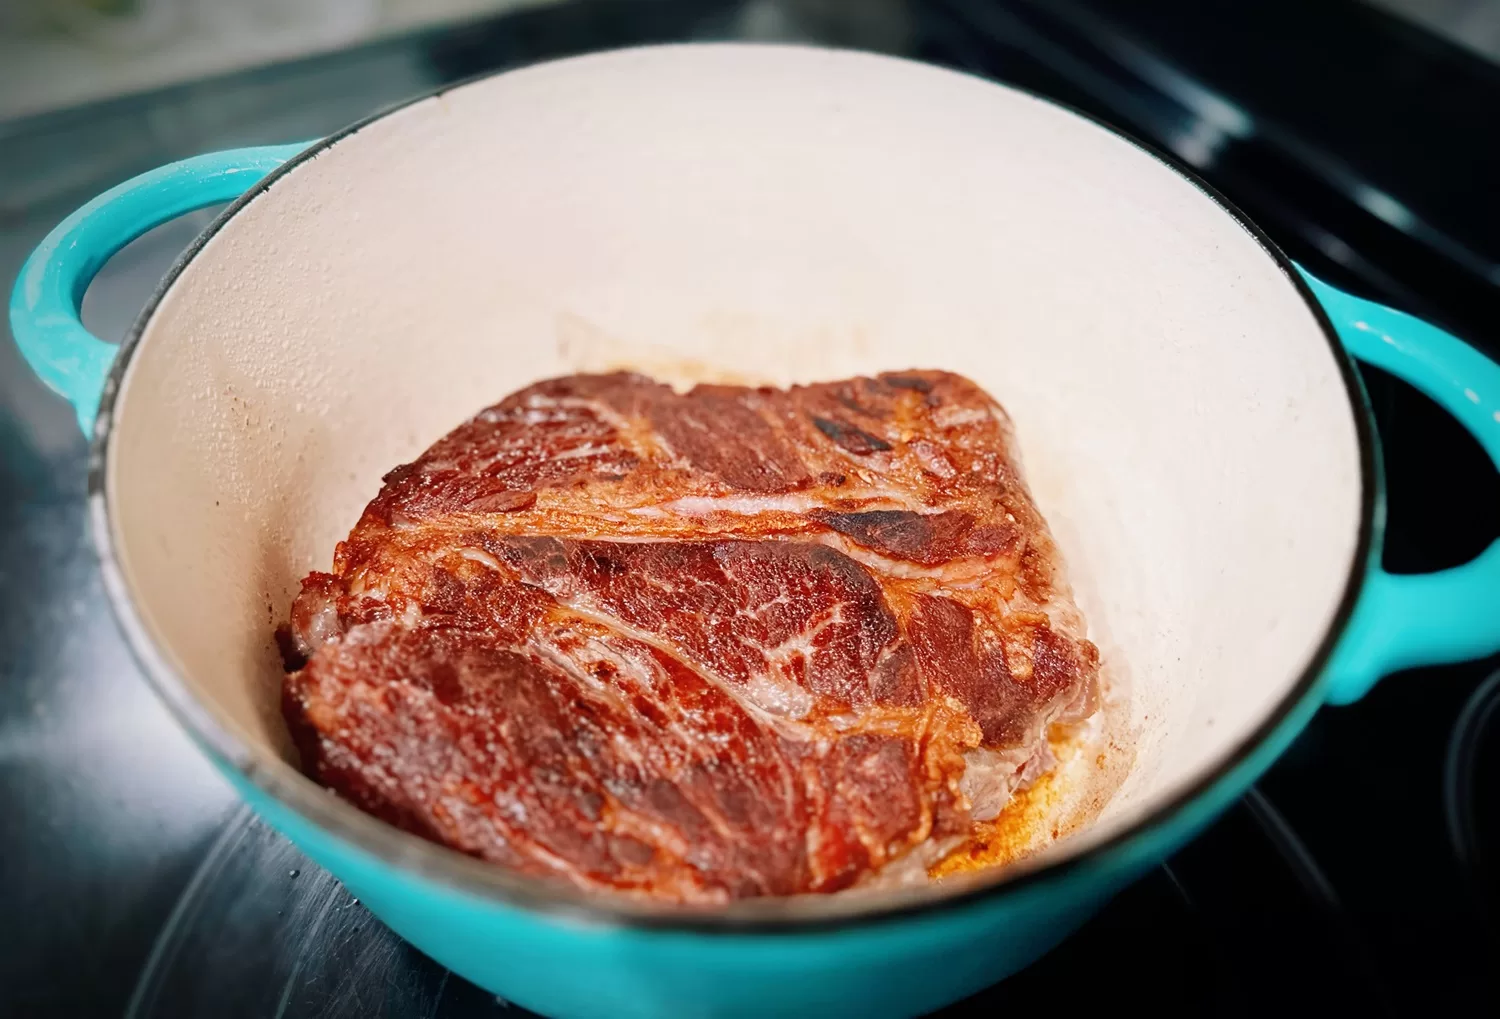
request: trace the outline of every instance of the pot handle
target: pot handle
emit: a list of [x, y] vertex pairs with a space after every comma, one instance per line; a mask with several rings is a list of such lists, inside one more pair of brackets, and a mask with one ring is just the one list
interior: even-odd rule
[[[1348, 704], [1361, 698], [1383, 675], [1409, 667], [1450, 663], [1487, 656], [1500, 650], [1500, 540], [1493, 541], [1478, 557], [1460, 566], [1427, 574], [1390, 574], [1379, 565], [1380, 540], [1375, 541], [1373, 560], [1352, 617], [1330, 664], [1329, 704]], [[1353, 296], [1322, 282], [1298, 267], [1351, 355], [1411, 383], [1465, 426], [1500, 468], [1500, 365], [1452, 335], [1408, 314]], [[1377, 540], [1383, 535], [1384, 505], [1377, 508]]]
[[185, 213], [238, 198], [278, 167], [312, 143], [225, 150], [192, 157], [145, 172], [101, 194], [62, 221], [35, 249], [21, 270], [11, 296], [10, 323], [20, 353], [39, 377], [72, 404], [85, 435], [91, 434], [99, 402], [118, 348], [88, 333], [81, 320], [81, 303], [90, 282], [111, 256], [137, 237]]

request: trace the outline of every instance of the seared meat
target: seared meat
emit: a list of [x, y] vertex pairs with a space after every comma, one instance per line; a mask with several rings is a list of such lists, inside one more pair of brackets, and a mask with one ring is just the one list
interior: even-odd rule
[[637, 374], [565, 377], [532, 385], [473, 417], [412, 463], [392, 471], [325, 573], [310, 574], [292, 610], [284, 710], [309, 774], [369, 812], [428, 838], [525, 873], [563, 876], [581, 886], [708, 903], [749, 896], [835, 891], [923, 868], [1049, 766], [1048, 728], [1094, 711], [1099, 660], [1059, 571], [1057, 552], [1019, 474], [1007, 415], [978, 386], [952, 373], [914, 371], [788, 389], [700, 386], [685, 395]]

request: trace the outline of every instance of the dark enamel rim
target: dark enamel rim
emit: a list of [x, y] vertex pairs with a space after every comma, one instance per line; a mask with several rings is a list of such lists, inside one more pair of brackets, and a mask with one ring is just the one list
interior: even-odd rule
[[[1318, 691], [1325, 667], [1354, 610], [1371, 559], [1381, 487], [1377, 439], [1362, 382], [1321, 305], [1286, 255], [1230, 202], [1173, 157], [1135, 139], [1094, 116], [1030, 92], [935, 65], [872, 54], [860, 55], [963, 76], [1025, 94], [1079, 117], [1135, 146], [1199, 189], [1250, 235], [1276, 264], [1310, 309], [1338, 363], [1358, 436], [1362, 489], [1358, 540], [1335, 616], [1297, 683], [1254, 732], [1189, 787], [1128, 828], [1076, 854], [1028, 868], [1023, 864], [990, 875], [957, 880], [945, 889], [914, 889], [852, 897], [808, 896], [740, 902], [714, 911], [662, 906], [590, 894], [562, 884], [526, 878], [387, 826], [323, 790], [283, 761], [262, 760], [200, 704], [151, 638], [136, 610], [113, 546], [106, 475], [116, 397], [148, 322], [181, 273], [226, 223], [271, 187], [336, 144], [387, 116], [464, 86], [524, 69], [517, 67], [448, 85], [385, 109], [311, 145], [257, 183], [225, 209], [181, 255], [153, 293], [123, 343], [102, 392], [91, 449], [88, 488], [92, 531], [110, 604], [134, 654], [167, 707], [210, 756], [307, 821], [387, 865], [495, 903], [599, 926], [710, 934], [803, 933], [930, 917], [1000, 895], [1062, 882], [1085, 868], [1094, 868], [1184, 821], [1183, 813], [1243, 765]], [[663, 49], [711, 45], [727, 48], [760, 48], [758, 44], [675, 44], [631, 49]], [[568, 58], [585, 61], [619, 50]]]

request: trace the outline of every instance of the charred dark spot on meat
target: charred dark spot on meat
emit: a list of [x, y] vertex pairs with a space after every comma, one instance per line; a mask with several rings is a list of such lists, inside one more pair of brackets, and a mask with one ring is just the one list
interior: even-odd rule
[[277, 625], [274, 631], [274, 638], [285, 672], [295, 672], [305, 667], [309, 659], [302, 649], [297, 639], [293, 634], [290, 624]]
[[815, 427], [837, 445], [851, 453], [862, 456], [877, 452], [888, 451], [892, 448], [888, 442], [848, 423], [815, 415], [812, 420]]
[[408, 463], [392, 469], [382, 476], [382, 484], [389, 486], [396, 485], [415, 475], [419, 472], [419, 465], [415, 463]]
[[924, 394], [932, 393], [933, 385], [929, 380], [920, 377], [899, 375], [886, 373], [879, 377], [880, 381], [894, 388], [909, 390]]
[[1000, 523], [981, 524], [970, 512], [956, 511], [926, 514], [905, 510], [880, 510], [857, 512], [814, 510], [808, 514], [809, 518], [827, 526], [862, 546], [891, 557], [925, 565], [937, 565], [968, 556], [989, 557], [1010, 553], [1017, 545], [1016, 528]]
[[535, 491], [509, 491], [501, 488], [491, 491], [478, 493], [466, 499], [462, 505], [465, 510], [473, 512], [493, 512], [500, 513], [513, 512], [530, 508], [538, 499]]

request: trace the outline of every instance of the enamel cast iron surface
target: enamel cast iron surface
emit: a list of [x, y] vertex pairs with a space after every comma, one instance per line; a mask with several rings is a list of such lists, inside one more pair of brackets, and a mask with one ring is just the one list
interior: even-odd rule
[[[917, 963], [956, 936], [989, 939], [990, 968], [955, 974], [951, 986], [883, 1003], [885, 1010], [904, 1011], [950, 999], [1018, 967], [1067, 932], [1101, 900], [1216, 814], [1285, 746], [1323, 697], [1310, 695], [1325, 675], [1329, 698], [1353, 700], [1386, 671], [1406, 665], [1481, 654], [1500, 644], [1495, 621], [1483, 610], [1496, 583], [1497, 549], [1459, 570], [1420, 578], [1391, 578], [1375, 571], [1360, 592], [1360, 578], [1378, 545], [1379, 515], [1372, 436], [1348, 362], [1338, 361], [1360, 439], [1364, 471], [1362, 525], [1342, 608], [1303, 677], [1263, 723], [1209, 774], [1201, 775], [1132, 830], [1052, 867], [938, 898], [909, 895], [880, 903], [886, 913], [918, 911], [905, 922], [829, 932], [819, 950], [845, 953], [845, 966], [878, 965], [895, 950]], [[267, 766], [197, 701], [156, 646], [132, 604], [114, 554], [104, 495], [113, 401], [139, 339], [161, 300], [149, 307], [105, 388], [96, 449], [96, 525], [111, 591], [129, 637], [168, 701], [254, 805], [374, 906], [388, 922], [456, 969], [485, 983], [488, 972], [483, 958], [431, 930], [436, 915], [452, 927], [446, 938], [482, 942], [495, 924], [526, 922], [501, 902], [665, 928], [652, 941], [610, 941], [614, 951], [653, 951], [652, 963], [684, 959], [696, 950], [691, 935], [667, 935], [670, 929], [788, 929], [810, 932], [846, 907], [766, 903], [737, 915], [653, 916], [541, 890], [398, 835], [334, 802], [282, 768]], [[77, 324], [77, 303], [88, 280], [108, 254], [150, 226], [185, 210], [219, 202], [260, 176], [288, 157], [276, 180], [308, 164], [347, 133], [292, 158], [296, 148], [217, 154], [164, 169], [117, 188], [62, 224], [28, 265], [13, 297], [12, 322], [29, 361], [87, 417], [98, 393], [107, 352]], [[1493, 365], [1451, 337], [1414, 320], [1311, 282], [1351, 351], [1407, 378], [1463, 420], [1493, 455], [1500, 455], [1500, 380]], [[782, 960], [753, 937], [739, 945], [746, 984], [719, 988], [687, 980], [672, 994], [715, 1000], [743, 993]], [[524, 983], [516, 997], [561, 1012], [587, 1013], [589, 1002]], [[269, 178], [234, 205], [182, 261], [162, 289], [163, 295], [210, 238], [270, 187]], [[794, 974], [787, 979], [789, 1000], [815, 1005], [819, 987]], [[1007, 943], [1000, 931], [1020, 918], [1030, 924], [1028, 944]], [[1311, 303], [1310, 291], [1274, 250], [1291, 284]], [[669, 1005], [642, 988], [641, 1015]], [[423, 876], [393, 887], [391, 863]], [[1007, 892], [1004, 910], [982, 908], [1003, 888]], [[1341, 630], [1344, 636], [1325, 673], [1324, 662]]]

